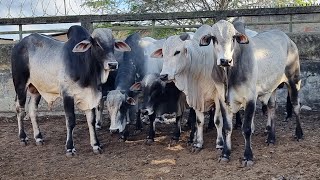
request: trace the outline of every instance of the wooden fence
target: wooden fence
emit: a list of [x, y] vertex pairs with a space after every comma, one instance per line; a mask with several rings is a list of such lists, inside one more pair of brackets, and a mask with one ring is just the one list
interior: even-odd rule
[[133, 14], [96, 15], [88, 15], [66, 16], [44, 17], [16, 18], [0, 18], [0, 25], [19, 25], [19, 31], [6, 31], [0, 32], [0, 34], [19, 34], [20, 40], [23, 36], [21, 35], [35, 32], [39, 33], [43, 33], [66, 32], [66, 29], [44, 30], [23, 30], [23, 25], [38, 24], [74, 23], [79, 23], [90, 31], [93, 31], [93, 23], [112, 22], [121, 22], [144, 21], [150, 21], [152, 22], [150, 26], [123, 27], [110, 27], [114, 30], [127, 30], [136, 29], [134, 30], [148, 29], [152, 30], [162, 28], [196, 28], [202, 25], [201, 24], [193, 25], [186, 25], [180, 26], [176, 25], [172, 26], [162, 26], [156, 25], [156, 21], [173, 20], [188, 19], [211, 18], [215, 21], [229, 17], [252, 16], [282, 15], [288, 15], [290, 16], [289, 20], [273, 22], [264, 22], [248, 23], [248, 25], [266, 25], [287, 24], [289, 27], [289, 32], [292, 32], [292, 24], [315, 23], [320, 23], [320, 18], [315, 20], [293, 20], [292, 16], [299, 14], [309, 14], [320, 13], [320, 6], [304, 6], [302, 7], [293, 7], [271, 8], [240, 9], [234, 10], [210, 11], [186, 12], [162, 13]]

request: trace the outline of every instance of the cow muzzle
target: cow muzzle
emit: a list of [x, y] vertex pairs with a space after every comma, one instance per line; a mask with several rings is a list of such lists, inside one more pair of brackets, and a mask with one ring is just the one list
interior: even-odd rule
[[232, 66], [232, 59], [220, 59], [220, 65], [226, 67]]
[[110, 71], [114, 71], [118, 69], [118, 62], [108, 62], [107, 65], [107, 69], [112, 70]]

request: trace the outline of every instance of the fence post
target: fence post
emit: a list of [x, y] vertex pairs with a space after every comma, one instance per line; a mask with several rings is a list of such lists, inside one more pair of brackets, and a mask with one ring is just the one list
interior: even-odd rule
[[22, 40], [22, 34], [23, 36], [22, 31], [22, 24], [19, 24], [19, 40]]
[[290, 14], [290, 18], [289, 27], [289, 31], [291, 34], [293, 30], [292, 23], [293, 25], [292, 20], [292, 14]]
[[155, 22], [157, 21], [153, 20], [152, 21], [152, 37], [155, 37]]
[[93, 32], [93, 23], [89, 21], [81, 21], [81, 26], [85, 28], [91, 33]]

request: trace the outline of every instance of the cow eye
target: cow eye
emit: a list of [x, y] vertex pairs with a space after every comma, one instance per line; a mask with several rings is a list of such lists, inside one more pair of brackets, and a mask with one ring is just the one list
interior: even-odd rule
[[232, 38], [232, 42], [235, 42], [236, 38], [237, 38], [235, 34]]
[[211, 37], [213, 44], [217, 43], [218, 45], [218, 41], [216, 37], [214, 36]]
[[180, 53], [180, 51], [176, 51], [174, 54], [174, 56], [175, 56]]

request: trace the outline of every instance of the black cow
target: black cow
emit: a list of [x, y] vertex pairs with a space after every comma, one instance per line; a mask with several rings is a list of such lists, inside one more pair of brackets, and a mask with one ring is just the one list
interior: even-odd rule
[[73, 130], [75, 126], [75, 120], [74, 105], [85, 112], [89, 128], [90, 136], [90, 143], [93, 149], [94, 153], [100, 153], [101, 150], [94, 126], [95, 124], [95, 110], [101, 98], [100, 85], [108, 79], [109, 72], [117, 68], [117, 63], [114, 57], [114, 49], [121, 51], [130, 51], [130, 47], [125, 42], [115, 42], [111, 30], [107, 29], [96, 29], [91, 36], [86, 29], [80, 26], [71, 26], [67, 33], [68, 41], [64, 43], [53, 39], [47, 36], [38, 34], [32, 34], [26, 37], [13, 47], [11, 60], [13, 81], [16, 93], [16, 107], [19, 130], [19, 136], [22, 143], [26, 144], [27, 137], [24, 130], [23, 119], [25, 112], [25, 107], [27, 91], [31, 93], [31, 98], [29, 106], [29, 113], [33, 127], [34, 135], [37, 144], [43, 144], [42, 136], [36, 118], [36, 110], [40, 99], [42, 96], [51, 107], [55, 100], [60, 97], [62, 98], [65, 112], [67, 131], [66, 152], [67, 156], [71, 156], [75, 154], [75, 149], [73, 141]]
[[[127, 130], [126, 125], [134, 120], [135, 118], [138, 123], [140, 116], [135, 102], [137, 102], [132, 98], [133, 94], [131, 93], [130, 88], [134, 83], [144, 76], [144, 70], [143, 72], [144, 62], [144, 51], [140, 44], [141, 36], [137, 33], [135, 33], [130, 35], [126, 38], [125, 42], [131, 47], [132, 51], [123, 53], [123, 63], [120, 64], [115, 81], [115, 90], [110, 91], [107, 96], [107, 100], [106, 104], [111, 120], [110, 131], [115, 132], [119, 131], [120, 135], [120, 140], [126, 140], [129, 134]], [[141, 124], [137, 123], [139, 129]]]
[[169, 83], [165, 83], [164, 81], [160, 80], [160, 75], [155, 73], [146, 75], [141, 82], [135, 83], [130, 89], [133, 91], [142, 91], [143, 97], [143, 102], [141, 108], [141, 113], [149, 116], [150, 124], [148, 135], [146, 141], [147, 144], [151, 144], [154, 140], [155, 134], [155, 124], [157, 121], [162, 122], [169, 122], [173, 120], [175, 124], [175, 130], [172, 139], [174, 143], [178, 141], [180, 136], [182, 114], [187, 106], [186, 101], [184, 93], [175, 86], [173, 82]]

